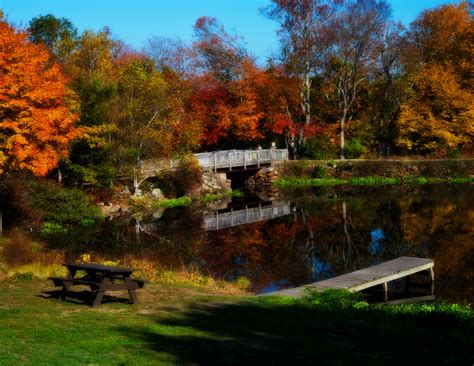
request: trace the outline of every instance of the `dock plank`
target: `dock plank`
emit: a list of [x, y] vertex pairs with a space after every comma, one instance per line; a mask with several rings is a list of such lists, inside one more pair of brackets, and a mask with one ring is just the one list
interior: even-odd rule
[[313, 288], [322, 290], [330, 288], [343, 289], [351, 291], [359, 291], [382, 284], [420, 272], [432, 269], [434, 266], [434, 259], [411, 257], [399, 257], [399, 258], [363, 269], [329, 279], [294, 288], [281, 290], [271, 293], [271, 295], [292, 296], [300, 297], [306, 288]]

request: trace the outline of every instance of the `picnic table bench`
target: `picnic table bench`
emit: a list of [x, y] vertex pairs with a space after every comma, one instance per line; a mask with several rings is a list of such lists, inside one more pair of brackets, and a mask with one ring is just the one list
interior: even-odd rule
[[[55, 286], [62, 286], [62, 290], [58, 299], [65, 300], [72, 286], [77, 285], [85, 285], [90, 287], [90, 290], [94, 297], [92, 304], [93, 308], [99, 306], [106, 291], [123, 291], [127, 290], [133, 304], [139, 303], [135, 290], [144, 287], [144, 280], [131, 279], [131, 274], [135, 271], [132, 269], [89, 263], [77, 264], [62, 264], [68, 269], [68, 273], [65, 278], [59, 277], [47, 277], [52, 280]], [[75, 277], [78, 272], [86, 272], [82, 277]]]

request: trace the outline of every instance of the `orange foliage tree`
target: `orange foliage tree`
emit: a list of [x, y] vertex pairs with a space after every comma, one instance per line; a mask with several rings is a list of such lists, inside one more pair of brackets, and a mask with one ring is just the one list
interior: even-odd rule
[[70, 141], [78, 134], [74, 126], [77, 117], [66, 105], [73, 100], [66, 87], [66, 79], [57, 64], [51, 64], [50, 55], [44, 46], [33, 44], [27, 40], [27, 35], [23, 32], [16, 31], [4, 21], [0, 20], [0, 173], [10, 170], [17, 170], [22, 169], [31, 171], [34, 175], [43, 176], [56, 167], [60, 158], [67, 155]]
[[[467, 3], [457, 5], [446, 5], [424, 12], [411, 26], [411, 37], [412, 45], [406, 55], [408, 69], [412, 69], [410, 77], [413, 86], [410, 97], [402, 105], [398, 123], [398, 133], [397, 146], [407, 150], [413, 150], [423, 153], [448, 153], [460, 149], [472, 152], [474, 132], [474, 98], [472, 82], [474, 49], [472, 38], [474, 31], [474, 21]], [[415, 65], [410, 64], [415, 60]]]

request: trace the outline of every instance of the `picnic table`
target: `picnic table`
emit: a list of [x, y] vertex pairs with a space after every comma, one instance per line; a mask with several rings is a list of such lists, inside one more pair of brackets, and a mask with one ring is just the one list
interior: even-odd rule
[[[131, 276], [134, 271], [133, 269], [124, 268], [91, 263], [82, 263], [78, 264], [70, 263], [63, 264], [68, 270], [67, 278], [55, 277], [47, 277], [52, 280], [55, 286], [62, 286], [62, 290], [59, 298], [65, 300], [72, 286], [77, 285], [82, 285], [89, 286], [92, 294], [94, 295], [92, 305], [93, 308], [98, 307], [100, 304], [106, 291], [123, 291], [127, 290], [133, 304], [139, 303], [135, 290], [144, 287], [144, 281], [140, 280], [132, 279]], [[76, 277], [77, 272], [82, 273], [82, 277]]]

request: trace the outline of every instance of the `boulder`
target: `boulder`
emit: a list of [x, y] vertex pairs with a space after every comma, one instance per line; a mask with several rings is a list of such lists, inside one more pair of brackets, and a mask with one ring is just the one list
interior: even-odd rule
[[166, 198], [162, 192], [161, 189], [157, 188], [153, 188], [155, 189], [152, 189], [151, 194], [152, 197], [159, 200], [162, 200]]

